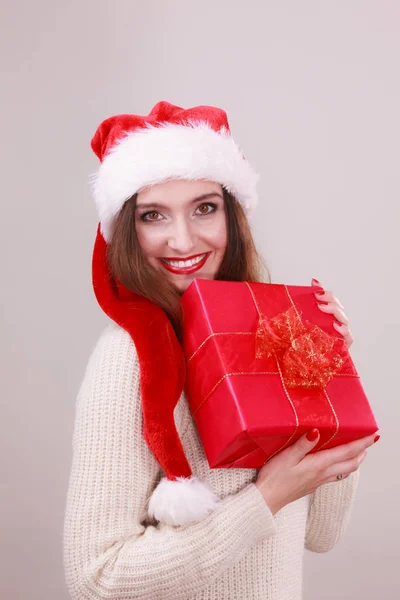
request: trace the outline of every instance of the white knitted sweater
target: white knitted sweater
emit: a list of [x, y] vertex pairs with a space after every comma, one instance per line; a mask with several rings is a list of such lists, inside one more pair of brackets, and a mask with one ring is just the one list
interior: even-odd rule
[[73, 600], [157, 600], [299, 600], [302, 596], [302, 563], [304, 548], [316, 552], [328, 552], [339, 540], [347, 527], [359, 476], [359, 470], [346, 479], [319, 487], [315, 493], [289, 504], [273, 516], [254, 483], [257, 473], [255, 469], [209, 469], [184, 393], [175, 410], [176, 425], [194, 475], [209, 482], [222, 500], [217, 510], [199, 523], [176, 528], [147, 521], [146, 501], [163, 474], [143, 438], [138, 359], [131, 336], [112, 322], [102, 334], [91, 356], [78, 394], [72, 448], [73, 453], [64, 523], [64, 556], [66, 584]]

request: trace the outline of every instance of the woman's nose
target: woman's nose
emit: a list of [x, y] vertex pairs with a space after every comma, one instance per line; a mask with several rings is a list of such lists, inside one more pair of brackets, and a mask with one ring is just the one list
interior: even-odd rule
[[178, 220], [171, 228], [169, 237], [168, 242], [168, 246], [173, 250], [182, 254], [186, 254], [192, 250], [195, 246], [197, 242], [194, 234], [191, 230], [190, 226], [187, 222], [183, 220]]

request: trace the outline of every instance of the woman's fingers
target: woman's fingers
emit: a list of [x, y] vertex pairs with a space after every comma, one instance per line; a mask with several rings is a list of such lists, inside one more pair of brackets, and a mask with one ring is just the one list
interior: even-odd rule
[[318, 304], [318, 308], [323, 312], [333, 314], [338, 321], [344, 325], [348, 325], [349, 321], [342, 309], [334, 302], [328, 302], [328, 304]]
[[365, 459], [368, 451], [366, 449], [361, 452], [355, 457], [349, 460], [331, 465], [332, 466], [328, 467], [325, 473], [325, 479], [336, 481], [337, 475], [347, 475], [357, 470]]
[[344, 312], [344, 307], [340, 301], [337, 297], [333, 295], [332, 291], [326, 291], [317, 280], [313, 279], [312, 284], [315, 288], [315, 295], [317, 299], [321, 302], [331, 303], [336, 304]]
[[339, 299], [335, 296], [333, 294], [331, 291], [323, 291], [325, 292], [321, 293], [316, 292], [315, 294], [318, 300], [322, 302], [333, 302], [337, 304], [344, 311], [344, 307], [341, 303]]
[[337, 320], [332, 323], [337, 332], [342, 335], [348, 348], [353, 344], [354, 340], [348, 326], [349, 324], [349, 320], [344, 312], [344, 307], [336, 296], [333, 295], [332, 291], [325, 291], [318, 280], [313, 279], [312, 284], [315, 288], [315, 296], [318, 302], [318, 308], [323, 312], [333, 315]]
[[[321, 485], [328, 483], [334, 482], [338, 482], [337, 477], [338, 476], [333, 476], [323, 481]], [[350, 474], [344, 474], [342, 473], [340, 474], [344, 476], [339, 480], [344, 480], [348, 478]]]
[[346, 344], [349, 349], [352, 344], [353, 344], [354, 339], [348, 326], [343, 324], [341, 325], [335, 321], [333, 323], [334, 328], [338, 331], [338, 333], [342, 335]]
[[373, 445], [376, 438], [376, 433], [360, 439], [328, 449], [323, 449], [313, 454], [307, 455], [313, 460], [323, 469], [327, 469], [336, 464], [341, 464], [344, 462], [350, 461]]

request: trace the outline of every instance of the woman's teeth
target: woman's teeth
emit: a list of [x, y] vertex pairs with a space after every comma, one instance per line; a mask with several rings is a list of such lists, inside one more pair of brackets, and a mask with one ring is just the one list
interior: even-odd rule
[[177, 261], [164, 259], [161, 260], [166, 263], [178, 268], [180, 267], [183, 268], [191, 266], [198, 263], [202, 260], [203, 260], [206, 255], [206, 253], [190, 260], [182, 261], [181, 260]]

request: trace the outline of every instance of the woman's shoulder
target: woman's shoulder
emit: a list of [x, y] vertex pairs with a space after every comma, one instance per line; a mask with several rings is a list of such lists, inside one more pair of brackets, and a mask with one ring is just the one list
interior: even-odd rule
[[138, 359], [135, 345], [129, 333], [115, 322], [110, 322], [102, 330], [92, 348], [89, 363], [93, 367], [112, 369], [116, 367], [120, 369], [122, 365], [129, 363], [136, 363]]
[[133, 341], [129, 333], [121, 327], [112, 321], [103, 328], [92, 347], [82, 380], [78, 396], [92, 394], [95, 390], [114, 389], [132, 378], [137, 381], [139, 374], [139, 366], [137, 352]]
[[110, 321], [103, 329], [100, 334], [98, 338], [97, 345], [103, 345], [108, 346], [121, 345], [125, 346], [130, 347], [134, 350], [134, 344], [131, 335], [124, 329], [119, 325], [113, 321]]
[[85, 437], [90, 423], [96, 422], [100, 426], [103, 422], [106, 431], [106, 424], [112, 414], [114, 419], [126, 420], [126, 410], [136, 411], [140, 409], [139, 383], [140, 373], [136, 350], [131, 337], [124, 329], [112, 322], [104, 327], [94, 343], [82, 378], [80, 382], [76, 399], [76, 424], [73, 439], [73, 449], [76, 445], [79, 435]]

